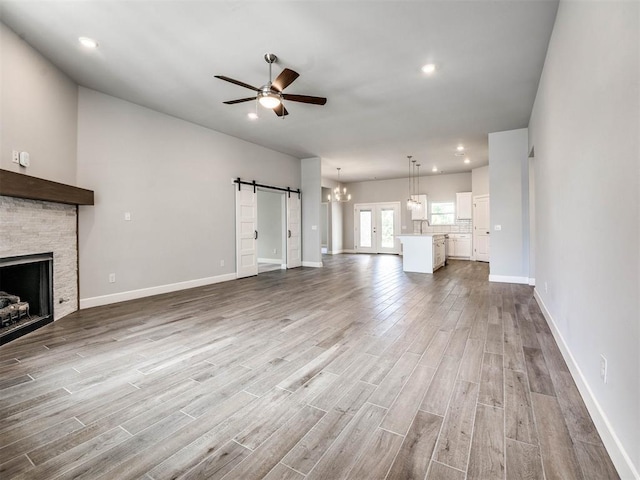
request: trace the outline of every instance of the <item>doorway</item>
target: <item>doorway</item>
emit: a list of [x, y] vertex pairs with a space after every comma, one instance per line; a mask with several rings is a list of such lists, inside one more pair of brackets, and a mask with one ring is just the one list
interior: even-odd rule
[[473, 235], [474, 259], [477, 261], [490, 262], [490, 199], [489, 195], [481, 195], [474, 197], [473, 205]]
[[301, 266], [301, 201], [298, 193], [287, 191], [275, 187], [263, 188], [242, 184], [236, 189], [236, 277], [240, 278], [257, 275], [260, 271], [267, 271], [275, 269], [294, 268]]
[[285, 193], [259, 189], [257, 191], [257, 230], [259, 233], [257, 240], [258, 260], [258, 273], [286, 268], [285, 247]]
[[390, 202], [387, 203], [356, 204], [354, 207], [354, 246], [357, 253], [381, 253], [400, 254], [400, 242], [396, 237], [400, 232], [400, 202]]

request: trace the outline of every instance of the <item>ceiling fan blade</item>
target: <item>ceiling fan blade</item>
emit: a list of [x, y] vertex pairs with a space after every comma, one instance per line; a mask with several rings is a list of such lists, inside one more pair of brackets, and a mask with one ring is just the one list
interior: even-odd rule
[[277, 106], [273, 108], [274, 113], [280, 117], [282, 117], [288, 115], [288, 112], [282, 103]]
[[216, 78], [235, 84], [255, 91], [257, 92], [261, 91], [259, 89], [255, 87], [240, 81], [224, 76], [219, 75], [215, 75], [215, 79]]
[[296, 72], [287, 68], [285, 68], [277, 77], [272, 84], [272, 88], [279, 92], [281, 92], [295, 80], [298, 78], [299, 74]]
[[228, 105], [246, 102], [248, 101], [252, 101], [256, 99], [256, 97], [250, 97], [246, 98], [238, 99], [235, 100], [222, 102], [225, 104], [229, 104]]
[[299, 102], [303, 103], [321, 105], [326, 105], [327, 99], [323, 97], [319, 97], [304, 95], [286, 94], [282, 95], [285, 100]]

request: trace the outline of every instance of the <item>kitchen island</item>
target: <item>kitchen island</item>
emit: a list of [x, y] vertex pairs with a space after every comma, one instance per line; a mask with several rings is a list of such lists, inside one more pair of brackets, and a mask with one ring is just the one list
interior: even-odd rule
[[407, 234], [396, 236], [402, 244], [403, 254], [403, 271], [407, 272], [426, 273], [432, 273], [445, 264], [445, 250], [446, 234]]

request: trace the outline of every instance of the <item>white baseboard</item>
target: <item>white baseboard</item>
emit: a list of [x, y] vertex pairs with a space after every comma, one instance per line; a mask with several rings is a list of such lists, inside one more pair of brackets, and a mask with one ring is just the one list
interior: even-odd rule
[[534, 289], [534, 296], [543, 314], [581, 395], [605, 447], [621, 479], [633, 479], [640, 480], [640, 474], [619, 439], [609, 421], [607, 416], [594, 395], [587, 381], [558, 328], [554, 320], [536, 289]]
[[525, 284], [529, 284], [529, 278], [527, 277], [511, 276], [493, 275], [489, 274], [489, 282], [506, 283]]
[[140, 298], [203, 286], [232, 280], [236, 280], [236, 272], [233, 273], [182, 282], [135, 290], [88, 298], [80, 299], [80, 309], [84, 309], [116, 303]]
[[283, 260], [280, 258], [276, 259], [264, 258], [258, 258], [258, 263], [277, 264], [282, 264]]
[[303, 267], [310, 267], [321, 268], [323, 267], [323, 263], [321, 262], [315, 262], [303, 261], [302, 264]]
[[528, 285], [531, 286], [535, 286], [535, 278], [529, 278], [528, 281]]
[[341, 252], [339, 253], [353, 254], [357, 253], [356, 250], [352, 249], [344, 249], [339, 251]]

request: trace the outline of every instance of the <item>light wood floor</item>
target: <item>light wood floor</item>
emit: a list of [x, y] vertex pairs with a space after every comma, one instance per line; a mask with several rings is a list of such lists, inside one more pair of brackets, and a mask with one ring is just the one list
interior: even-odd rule
[[528, 286], [489, 283], [487, 264], [455, 261], [433, 275], [403, 274], [399, 256], [342, 255], [325, 258], [326, 268], [270, 272], [259, 276], [156, 297], [78, 312], [0, 348], [0, 479], [80, 478], [97, 479], [303, 479], [531, 479], [618, 478], [551, 334]]

